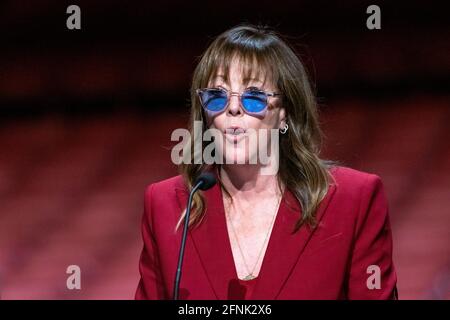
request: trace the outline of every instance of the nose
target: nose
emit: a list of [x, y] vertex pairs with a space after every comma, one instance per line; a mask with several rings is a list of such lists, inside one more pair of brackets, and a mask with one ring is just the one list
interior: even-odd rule
[[236, 93], [230, 93], [229, 104], [228, 103], [227, 113], [230, 115], [235, 116], [239, 116], [243, 114], [243, 112], [239, 95]]

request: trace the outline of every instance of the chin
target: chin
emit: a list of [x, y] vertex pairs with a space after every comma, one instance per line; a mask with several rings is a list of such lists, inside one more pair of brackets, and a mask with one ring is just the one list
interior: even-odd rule
[[[232, 150], [228, 150], [230, 151], [225, 154], [225, 163], [232, 164], [256, 164], [257, 162], [257, 154], [258, 156], [257, 150], [253, 151], [252, 149], [249, 154], [245, 149], [246, 148], [235, 148]], [[249, 159], [253, 159], [252, 163]]]

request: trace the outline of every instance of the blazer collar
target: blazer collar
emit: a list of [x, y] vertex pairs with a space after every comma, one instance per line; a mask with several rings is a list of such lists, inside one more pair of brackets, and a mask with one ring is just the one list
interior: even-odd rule
[[[291, 234], [295, 225], [301, 214], [301, 208], [297, 200], [292, 193], [286, 190], [281, 201], [260, 270], [251, 299], [275, 300], [293, 269], [314, 231], [304, 225], [296, 234]], [[217, 299], [222, 300], [229, 300], [228, 294], [230, 287], [239, 285], [238, 279], [228, 233], [220, 185], [216, 184], [213, 188], [204, 192], [206, 210], [204, 218], [199, 227], [189, 230], [188, 235], [192, 240]], [[319, 224], [336, 189], [335, 184], [330, 184], [327, 195], [320, 204], [316, 215], [317, 223]], [[184, 210], [188, 197], [188, 192], [184, 186], [175, 187], [180, 207]]]

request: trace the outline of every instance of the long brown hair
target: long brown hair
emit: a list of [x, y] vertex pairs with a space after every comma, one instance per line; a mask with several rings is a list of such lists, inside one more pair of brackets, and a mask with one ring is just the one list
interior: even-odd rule
[[[227, 76], [232, 58], [238, 57], [245, 67], [244, 73], [269, 71], [273, 78], [273, 82], [283, 94], [283, 106], [286, 111], [286, 116], [289, 129], [286, 134], [280, 136], [280, 143], [279, 168], [277, 176], [279, 185], [283, 184], [298, 200], [302, 209], [302, 214], [293, 229], [294, 234], [304, 223], [314, 228], [316, 210], [327, 193], [332, 176], [328, 170], [337, 163], [331, 161], [319, 159], [319, 155], [322, 137], [322, 133], [319, 126], [317, 102], [311, 87], [305, 67], [295, 53], [279, 35], [265, 27], [246, 25], [240, 25], [221, 34], [212, 42], [202, 56], [194, 72], [191, 90], [191, 104], [190, 129], [191, 137], [194, 137], [193, 127], [194, 121], [202, 121], [204, 130], [208, 129], [201, 105], [196, 93], [196, 89], [207, 87], [209, 80], [216, 75], [221, 67]], [[218, 165], [194, 164], [194, 154], [191, 154], [191, 163], [183, 163], [178, 167], [190, 191], [200, 172], [213, 169]], [[189, 226], [195, 227], [201, 223], [205, 213], [205, 202], [201, 191], [194, 194]], [[184, 219], [185, 210], [181, 216], [177, 228]], [[191, 138], [191, 151], [195, 142]], [[203, 143], [203, 150], [207, 144]]]

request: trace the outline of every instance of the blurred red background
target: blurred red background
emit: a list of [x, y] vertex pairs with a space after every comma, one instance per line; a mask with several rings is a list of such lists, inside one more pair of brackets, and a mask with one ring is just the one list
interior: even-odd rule
[[[448, 86], [450, 78], [450, 30], [446, 11], [429, 3], [409, 0], [408, 4], [380, 2], [382, 29], [371, 31], [365, 27], [369, 2], [352, 0], [343, 4], [333, 1], [277, 1], [276, 6], [270, 1], [211, 3], [136, 1], [131, 5], [118, 1], [79, 1], [83, 27], [77, 31], [66, 29], [68, 2], [47, 0], [32, 5], [25, 1], [3, 1], [0, 5], [0, 205], [0, 293], [2, 299], [132, 299], [139, 279], [138, 261], [141, 248], [140, 225], [145, 185], [178, 173], [170, 158], [170, 134], [175, 128], [186, 127], [188, 116], [189, 81], [198, 58], [213, 36], [241, 22], [267, 23], [286, 35], [305, 62], [316, 86], [325, 138], [322, 157], [340, 161], [347, 166], [379, 175], [384, 183], [389, 202], [394, 238], [394, 261], [397, 268], [400, 299], [450, 299], [450, 110]], [[70, 264], [81, 267], [81, 290], [68, 290], [66, 269]]]

